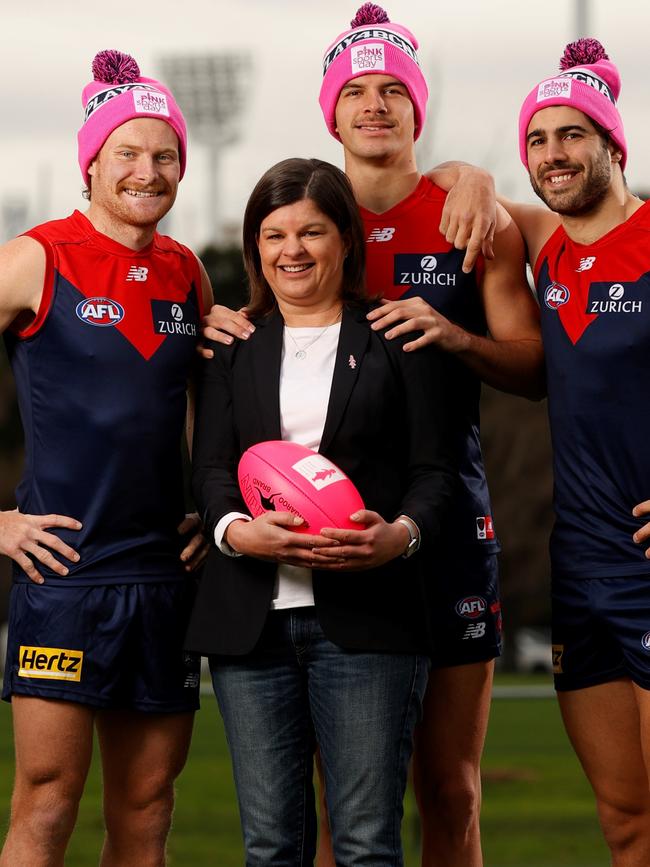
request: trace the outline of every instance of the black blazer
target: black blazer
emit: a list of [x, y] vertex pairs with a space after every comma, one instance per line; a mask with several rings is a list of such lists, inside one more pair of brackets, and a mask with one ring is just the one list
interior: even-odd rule
[[[451, 440], [447, 364], [440, 351], [431, 347], [405, 354], [402, 340], [387, 341], [381, 333], [372, 332], [366, 319], [367, 307], [344, 308], [330, 396], [320, 450], [354, 481], [368, 509], [376, 510], [389, 522], [403, 512], [415, 520], [421, 531], [421, 549], [409, 559], [399, 557], [378, 568], [366, 571], [335, 573], [313, 570], [313, 588], [317, 614], [326, 637], [343, 648], [407, 653], [426, 647], [425, 581], [433, 581], [430, 560], [440, 534], [443, 514], [455, 484], [456, 469]], [[279, 383], [284, 323], [278, 311], [259, 322], [249, 341], [235, 341], [230, 347], [214, 344], [215, 357], [207, 362], [198, 398], [193, 451], [193, 490], [209, 539], [219, 519], [230, 511], [248, 512], [237, 486], [237, 464], [242, 453], [254, 443], [281, 438], [279, 398]], [[229, 558], [213, 546], [205, 565], [187, 635], [187, 649], [205, 654], [241, 655], [253, 650], [271, 607], [277, 564], [247, 557]]]

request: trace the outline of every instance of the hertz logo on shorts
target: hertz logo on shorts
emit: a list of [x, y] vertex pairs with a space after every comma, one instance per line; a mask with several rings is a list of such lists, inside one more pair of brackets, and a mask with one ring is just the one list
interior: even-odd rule
[[83, 651], [55, 648], [24, 646], [20, 646], [18, 676], [29, 678], [44, 678], [53, 680], [80, 681], [83, 659]]

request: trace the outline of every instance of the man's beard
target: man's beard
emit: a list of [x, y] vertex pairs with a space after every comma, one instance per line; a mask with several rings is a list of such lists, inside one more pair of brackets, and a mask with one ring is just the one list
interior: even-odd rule
[[572, 165], [565, 161], [561, 161], [546, 168], [545, 174], [552, 170], [584, 170], [582, 174], [582, 183], [572, 190], [554, 192], [538, 184], [537, 180], [529, 173], [531, 185], [536, 195], [553, 211], [563, 216], [577, 217], [586, 215], [597, 209], [607, 195], [611, 181], [611, 170], [609, 149], [604, 148], [597, 157], [587, 166]]

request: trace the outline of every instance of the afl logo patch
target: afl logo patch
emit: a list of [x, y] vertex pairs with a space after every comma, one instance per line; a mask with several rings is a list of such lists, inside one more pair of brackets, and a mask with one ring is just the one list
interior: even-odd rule
[[551, 309], [557, 309], [568, 301], [571, 296], [567, 287], [558, 283], [554, 282], [545, 289], [544, 299], [546, 306]]
[[122, 306], [116, 302], [110, 299], [101, 297], [97, 298], [85, 299], [76, 306], [76, 314], [79, 319], [88, 324], [100, 327], [107, 327], [116, 325], [124, 318], [125, 312]]
[[641, 640], [642, 647], [647, 651], [650, 652], [650, 632], [646, 632], [643, 636]]
[[455, 607], [456, 612], [461, 618], [473, 620], [482, 616], [487, 611], [487, 603], [481, 596], [469, 596], [458, 601]]

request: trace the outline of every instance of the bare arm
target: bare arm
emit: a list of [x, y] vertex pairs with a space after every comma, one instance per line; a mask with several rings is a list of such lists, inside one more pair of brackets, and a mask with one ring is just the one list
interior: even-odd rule
[[495, 259], [486, 262], [481, 290], [489, 337], [472, 337], [465, 353], [460, 356], [484, 381], [496, 388], [533, 399], [541, 399], [545, 394], [545, 379], [538, 307], [526, 279], [523, 242], [515, 222], [500, 208], [499, 227], [495, 236]]
[[405, 352], [416, 350], [432, 342], [447, 352], [455, 354], [483, 380], [496, 388], [535, 399], [544, 395], [543, 362], [538, 309], [525, 278], [522, 238], [513, 221], [503, 209], [499, 207], [499, 225], [495, 237], [495, 260], [486, 261], [481, 290], [490, 337], [473, 334], [447, 319], [420, 297], [388, 302], [368, 315], [374, 329], [394, 326], [385, 334], [388, 339], [413, 331], [424, 331], [423, 335], [404, 345]]
[[[179, 535], [188, 537], [180, 556], [186, 571], [192, 571], [199, 567], [207, 556], [209, 549], [209, 544], [203, 533], [203, 526], [198, 513], [187, 514], [177, 529]], [[193, 376], [188, 383], [187, 392], [186, 433], [189, 454], [192, 455], [192, 445], [194, 426], [196, 395], [196, 380]], [[209, 310], [213, 304], [213, 292], [207, 272], [201, 262], [197, 259], [199, 266], [201, 278], [201, 288], [204, 310]]]
[[[0, 553], [13, 559], [32, 581], [41, 584], [44, 579], [34, 564], [41, 563], [62, 577], [68, 574], [68, 568], [53, 555], [52, 550], [71, 562], [78, 562], [78, 554], [54, 534], [46, 532], [47, 528], [56, 527], [77, 530], [82, 526], [75, 518], [58, 515], [25, 515], [16, 510], [0, 512]], [[46, 266], [45, 252], [38, 242], [28, 237], [19, 237], [0, 248], [0, 333], [14, 324], [27, 325], [37, 313], [41, 302]]]
[[460, 161], [447, 161], [431, 170], [426, 174], [435, 184], [448, 193], [441, 220], [440, 231], [457, 249], [468, 248], [462, 270], [471, 271], [481, 250], [486, 259], [492, 258], [492, 242], [496, 226], [496, 202], [502, 205], [515, 221], [524, 239], [529, 263], [534, 266], [540, 251], [550, 236], [561, 223], [557, 214], [542, 206], [517, 203], [495, 194], [494, 179], [487, 171]]
[[[196, 396], [196, 378], [192, 377], [188, 384], [187, 394], [186, 435], [189, 453], [192, 454], [192, 449]], [[209, 277], [202, 263], [197, 256], [197, 261], [200, 269], [202, 297], [203, 303], [203, 309], [210, 312], [214, 304], [214, 294]], [[212, 350], [205, 350], [204, 358], [212, 357]]]
[[37, 314], [41, 300], [46, 267], [45, 253], [41, 245], [30, 237], [19, 237], [0, 247], [0, 334], [17, 321], [24, 325]]
[[525, 243], [527, 255], [527, 261], [534, 267], [540, 252], [547, 241], [560, 224], [560, 220], [557, 214], [544, 207], [534, 205], [517, 203], [500, 196], [498, 201], [514, 220], [522, 235]]
[[487, 171], [461, 162], [446, 162], [432, 169], [427, 175], [435, 184], [448, 193], [443, 210], [439, 229], [449, 243], [453, 244], [457, 249], [466, 249], [466, 254], [463, 264], [463, 271], [468, 274], [474, 266], [481, 251], [487, 260], [493, 257], [493, 243], [496, 226], [496, 198], [494, 180]]

